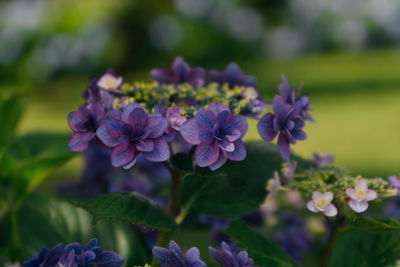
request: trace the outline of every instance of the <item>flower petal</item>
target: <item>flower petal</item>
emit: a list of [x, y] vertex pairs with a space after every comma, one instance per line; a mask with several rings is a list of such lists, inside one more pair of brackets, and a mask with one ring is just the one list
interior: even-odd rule
[[332, 204], [328, 204], [330, 205], [326, 206], [324, 211], [323, 212], [324, 215], [329, 217], [336, 216], [337, 214], [337, 208]]
[[286, 104], [284, 100], [281, 96], [277, 95], [275, 95], [273, 101], [273, 107], [274, 115], [277, 116], [277, 114], [280, 118], [284, 119], [286, 118], [291, 107], [290, 104]]
[[330, 203], [333, 199], [333, 193], [329, 191], [324, 193], [323, 193], [321, 197], [328, 203]]
[[154, 246], [152, 250], [152, 253], [154, 258], [160, 266], [165, 267], [163, 266], [168, 266], [169, 251], [167, 249], [160, 247]]
[[210, 165], [210, 169], [213, 171], [217, 170], [218, 169], [224, 165], [226, 163], [227, 159], [225, 155], [223, 154], [225, 153], [220, 153], [218, 160], [214, 163]]
[[132, 160], [128, 163], [123, 166], [122, 165], [123, 169], [129, 170], [127, 169], [129, 169], [133, 166], [134, 166], [138, 158], [138, 154], [136, 154]]
[[205, 167], [209, 166], [217, 161], [219, 156], [220, 150], [218, 145], [216, 141], [211, 143], [212, 144], [202, 143], [196, 147], [195, 152], [195, 157], [197, 165], [201, 167]]
[[313, 200], [316, 201], [321, 199], [322, 197], [322, 193], [319, 191], [314, 191], [312, 197]]
[[200, 128], [200, 130], [198, 136], [199, 140], [202, 142], [211, 143], [214, 139], [214, 135], [211, 129], [207, 128]]
[[120, 144], [113, 149], [111, 155], [111, 162], [114, 167], [120, 167], [125, 165], [132, 161], [135, 156], [136, 152], [135, 146], [133, 144], [127, 143], [122, 143], [124, 144]]
[[244, 160], [247, 154], [247, 152], [244, 144], [242, 140], [240, 139], [239, 139], [234, 142], [235, 148], [236, 149], [232, 152], [225, 152], [227, 158], [233, 161], [239, 161]]
[[211, 111], [207, 110], [202, 110], [198, 111], [195, 118], [198, 126], [201, 128], [208, 128], [213, 129], [214, 125], [216, 121], [216, 116]]
[[147, 134], [145, 135], [149, 138], [157, 138], [163, 135], [168, 126], [168, 123], [166, 119], [161, 116], [157, 115], [149, 115], [147, 119], [146, 130]]
[[365, 179], [360, 179], [358, 183], [355, 186], [356, 191], [357, 189], [363, 191], [365, 193], [366, 193], [368, 189], [367, 182]]
[[310, 200], [307, 204], [307, 208], [311, 211], [316, 213], [320, 211], [316, 208], [316, 207], [313, 200]]
[[347, 188], [346, 191], [346, 193], [350, 198], [355, 200], [357, 198], [354, 188]]
[[209, 110], [213, 112], [215, 116], [217, 116], [224, 111], [227, 111], [229, 115], [230, 113], [231, 115], [230, 109], [225, 105], [219, 102], [213, 102], [209, 104], [208, 109]]
[[186, 252], [185, 257], [185, 262], [186, 266], [191, 266], [191, 263], [196, 261], [200, 259], [200, 253], [198, 248], [196, 247], [192, 247]]
[[295, 139], [299, 140], [303, 140], [307, 139], [307, 136], [305, 132], [301, 130], [295, 130], [291, 131], [291, 133]]
[[230, 142], [233, 142], [239, 139], [240, 137], [241, 139], [241, 132], [237, 129], [233, 129], [229, 134], [225, 135], [224, 140], [226, 140]]
[[222, 140], [224, 141], [218, 142], [219, 147], [223, 150], [227, 152], [233, 152], [235, 150], [235, 146], [233, 142], [230, 142], [226, 140]]
[[285, 135], [281, 133], [278, 138], [278, 148], [281, 156], [284, 160], [289, 161], [290, 159], [290, 152], [289, 143], [286, 136]]
[[200, 144], [201, 142], [199, 138], [199, 130], [200, 130], [196, 122], [196, 118], [192, 118], [183, 123], [180, 130], [181, 135], [187, 142], [191, 144], [196, 145]]
[[144, 158], [149, 161], [156, 162], [160, 162], [168, 160], [170, 156], [170, 150], [168, 144], [165, 140], [164, 138], [160, 137], [161, 138], [153, 139], [154, 145], [154, 150], [150, 152], [142, 152]]
[[170, 239], [169, 246], [169, 250], [172, 255], [174, 255], [176, 261], [180, 263], [181, 264], [177, 266], [184, 266], [183, 258], [183, 254], [181, 249], [175, 241], [171, 240]]
[[248, 128], [248, 123], [246, 117], [242, 115], [231, 115], [230, 124], [231, 125], [235, 128], [239, 130], [241, 133], [240, 139], [241, 137], [242, 139], [247, 132]]
[[367, 201], [358, 201], [351, 199], [348, 203], [348, 204], [352, 210], [358, 213], [361, 213], [368, 209], [368, 205]]
[[119, 143], [118, 139], [110, 134], [108, 130], [107, 129], [106, 123], [108, 123], [108, 120], [99, 127], [98, 128], [96, 132], [97, 137], [101, 140], [102, 143], [109, 147], [114, 147], [118, 145]]
[[149, 152], [154, 150], [154, 142], [150, 139], [146, 139], [144, 140], [140, 140], [135, 143], [136, 149], [139, 151], [145, 152]]
[[126, 123], [128, 124], [130, 123], [129, 118], [130, 115], [133, 110], [137, 108], [143, 109], [143, 107], [136, 103], [131, 103], [124, 107], [124, 108], [121, 114], [121, 120]]
[[96, 134], [91, 132], [83, 133], [75, 132], [77, 133], [73, 133], [68, 145], [70, 150], [74, 152], [80, 152], [85, 151], [88, 147], [89, 143], [93, 138], [95, 135]]
[[367, 201], [369, 201], [373, 200], [377, 198], [377, 194], [374, 190], [368, 189], [366, 195], [365, 200]]
[[[144, 129], [145, 129], [147, 122], [147, 115], [143, 108], [136, 107], [138, 108], [134, 108], [128, 117], [128, 124], [130, 124], [136, 133], [137, 132], [141, 132], [143, 128]], [[159, 116], [160, 117], [162, 118], [163, 117]]]
[[277, 133], [274, 128], [274, 122], [273, 124], [274, 119], [274, 115], [271, 113], [267, 113], [258, 121], [257, 125], [257, 129], [261, 137], [265, 140], [269, 142], [273, 140], [276, 137]]
[[78, 125], [82, 122], [82, 118], [79, 112], [75, 111], [68, 114], [68, 124], [72, 131], [77, 132], [75, 131], [79, 131]]

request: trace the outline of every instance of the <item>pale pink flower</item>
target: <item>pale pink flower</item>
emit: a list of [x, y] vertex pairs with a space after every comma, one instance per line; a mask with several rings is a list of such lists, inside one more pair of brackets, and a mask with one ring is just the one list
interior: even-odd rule
[[365, 179], [360, 179], [360, 181], [356, 184], [354, 188], [350, 188], [346, 189], [346, 191], [347, 195], [351, 198], [348, 204], [352, 210], [353, 210], [358, 213], [364, 212], [368, 207], [368, 202], [377, 198], [377, 194], [374, 190], [368, 189], [367, 182]]
[[97, 83], [97, 86], [104, 90], [111, 92], [117, 93], [121, 93], [120, 86], [122, 85], [123, 81], [123, 77], [119, 76], [118, 78], [112, 70], [110, 70], [101, 76]]
[[319, 191], [315, 191], [313, 194], [312, 199], [307, 204], [307, 208], [311, 211], [317, 213], [317, 212], [321, 212], [326, 216], [335, 216], [337, 213], [337, 209], [331, 202], [333, 199], [333, 193], [329, 191], [329, 192], [322, 193]]
[[267, 187], [268, 192], [267, 197], [268, 198], [270, 198], [274, 196], [281, 186], [281, 183], [279, 175], [277, 171], [275, 171], [273, 175], [273, 179], [268, 180]]

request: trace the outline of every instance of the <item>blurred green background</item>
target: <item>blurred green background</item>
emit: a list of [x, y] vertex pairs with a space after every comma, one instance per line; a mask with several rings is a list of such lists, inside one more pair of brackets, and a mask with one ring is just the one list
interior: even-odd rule
[[[337, 163], [366, 176], [385, 176], [400, 172], [400, 51], [397, 47], [400, 42], [400, 2], [396, 0], [334, 1], [304, 0], [167, 0], [163, 1], [101, 0], [16, 0], [0, 2], [0, 90], [4, 92], [26, 92], [30, 100], [18, 134], [34, 131], [69, 132], [65, 117], [82, 103], [81, 96], [92, 76], [99, 76], [108, 68], [113, 68], [130, 81], [137, 79], [150, 80], [149, 73], [151, 68], [169, 66], [176, 55], [182, 55], [193, 66], [221, 69], [229, 62], [237, 61], [245, 73], [256, 76], [259, 90], [268, 102], [277, 91], [281, 73], [285, 73], [291, 83], [305, 82], [304, 93], [309, 94], [312, 102], [312, 114], [318, 122], [305, 127], [309, 138], [295, 146], [294, 151], [305, 157], [311, 157], [311, 152], [336, 153]], [[76, 160], [58, 173], [72, 177], [79, 172], [80, 160]], [[258, 139], [253, 120], [247, 139]]]

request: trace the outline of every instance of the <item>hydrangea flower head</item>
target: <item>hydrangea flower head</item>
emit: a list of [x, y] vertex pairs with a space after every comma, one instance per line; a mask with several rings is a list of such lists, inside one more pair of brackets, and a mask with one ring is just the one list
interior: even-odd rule
[[196, 162], [198, 166], [203, 167], [209, 166], [211, 170], [215, 170], [221, 167], [229, 159], [235, 161], [242, 161], [246, 156], [246, 150], [243, 142], [241, 139], [247, 131], [248, 127], [247, 121], [245, 117], [241, 115], [232, 115], [230, 109], [222, 103], [214, 102], [209, 105], [207, 110], [204, 109], [197, 112], [196, 117], [188, 120], [181, 126], [181, 135], [188, 143], [196, 145], [195, 156]]
[[360, 179], [358, 183], [356, 184], [354, 188], [347, 188], [346, 191], [347, 195], [351, 198], [347, 205], [349, 205], [351, 209], [358, 213], [364, 212], [368, 207], [368, 202], [377, 198], [377, 194], [374, 190], [368, 189], [367, 182], [365, 179]]
[[293, 106], [285, 102], [282, 96], [276, 95], [273, 100], [273, 108], [274, 114], [270, 113], [267, 113], [258, 121], [257, 128], [260, 135], [263, 139], [270, 142], [278, 135], [278, 147], [282, 158], [289, 162], [290, 158], [290, 151], [289, 144], [296, 144], [298, 140], [305, 140], [307, 136], [302, 129], [305, 125], [304, 120], [299, 117], [301, 109], [301, 103], [298, 102]]
[[395, 176], [389, 176], [388, 178], [389, 184], [393, 187], [399, 192], [400, 192], [400, 177], [398, 178]]
[[184, 257], [181, 249], [176, 242], [175, 243], [172, 239], [169, 243], [169, 250], [164, 248], [155, 246], [152, 250], [153, 255], [158, 264], [162, 267], [194, 267], [192, 266], [200, 267], [204, 267], [208, 266], [200, 259], [200, 253], [197, 247], [190, 248], [186, 253]]
[[284, 99], [287, 104], [293, 105], [297, 102], [301, 103], [301, 108], [300, 115], [302, 119], [312, 121], [310, 122], [315, 122], [315, 121], [308, 112], [311, 108], [311, 103], [310, 105], [309, 97], [306, 95], [301, 96], [301, 91], [303, 87], [303, 83], [298, 87], [297, 92], [295, 86], [292, 90], [290, 86], [290, 85], [285, 75], [283, 73], [281, 76], [282, 83], [279, 86], [279, 90], [280, 96]]
[[229, 63], [226, 67], [224, 71], [210, 70], [209, 73], [209, 78], [211, 82], [215, 82], [221, 85], [225, 84], [226, 83], [228, 84], [230, 88], [232, 88], [236, 85], [250, 87], [256, 87], [256, 79], [252, 76], [245, 75], [238, 65], [235, 63]]
[[76, 152], [81, 152], [87, 149], [90, 143], [96, 136], [96, 132], [99, 126], [103, 122], [105, 112], [103, 106], [98, 104], [90, 105], [85, 105], [85, 104], [79, 107], [78, 111], [71, 112], [68, 116], [68, 122], [69, 126], [73, 132], [72, 138], [70, 139], [69, 146], [69, 150]]
[[221, 245], [222, 250], [218, 250], [212, 247], [209, 247], [209, 251], [212, 257], [223, 267], [247, 267], [256, 266], [254, 265], [254, 261], [253, 259], [248, 257], [248, 253], [245, 251], [238, 251], [236, 247], [232, 246], [229, 246], [226, 242], [222, 242]]
[[158, 68], [151, 70], [150, 74], [154, 81], [155, 81], [159, 84], [163, 85], [176, 84], [180, 84], [187, 83], [194, 86], [200, 86], [204, 84], [204, 80], [205, 72], [203, 68], [197, 67], [191, 68], [187, 62], [181, 57], [176, 57], [174, 61], [169, 69]]
[[326, 216], [334, 216], [338, 213], [336, 208], [331, 202], [333, 199], [333, 194], [332, 192], [328, 192], [322, 193], [319, 191], [315, 191], [312, 196], [312, 200], [310, 200], [307, 204], [307, 208], [311, 211], [317, 213], [317, 212], [321, 212]]
[[122, 112], [118, 112], [108, 118], [97, 130], [97, 135], [102, 142], [107, 146], [113, 149], [111, 155], [111, 162], [114, 167], [121, 167], [128, 169], [134, 165], [140, 152], [147, 161], [160, 162], [167, 160], [170, 155], [168, 144], [162, 136], [168, 126], [166, 119], [157, 114], [152, 114], [148, 115], [144, 109], [139, 105], [135, 103], [131, 103], [126, 106]]
[[335, 154], [331, 153], [332, 154], [327, 154], [325, 155], [319, 152], [314, 152], [313, 155], [313, 159], [310, 161], [319, 168], [324, 168], [328, 166], [335, 161]]
[[23, 267], [33, 267], [52, 266], [56, 266], [57, 263], [62, 255], [62, 251], [64, 247], [64, 245], [60, 243], [50, 249], [44, 248], [41, 249], [38, 255], [33, 256], [28, 260], [23, 263]]
[[97, 86], [102, 89], [109, 92], [116, 93], [120, 93], [122, 92], [120, 88], [124, 80], [120, 75], [118, 78], [113, 70], [108, 70], [106, 73], [101, 76], [97, 82]]

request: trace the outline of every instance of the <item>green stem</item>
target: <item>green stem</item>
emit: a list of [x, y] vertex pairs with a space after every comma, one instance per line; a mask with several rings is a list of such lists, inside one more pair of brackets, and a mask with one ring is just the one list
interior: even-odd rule
[[[170, 165], [166, 165], [169, 170], [171, 171], [172, 177], [170, 192], [168, 205], [167, 210], [167, 214], [172, 218], [174, 218], [176, 214], [179, 198], [179, 194], [182, 181], [183, 173], [178, 170], [174, 168], [171, 168]], [[170, 236], [171, 233], [168, 231], [160, 231], [160, 234], [158, 239], [157, 246], [162, 247], [166, 247], [168, 243]], [[156, 267], [154, 266], [159, 266], [155, 259], [153, 258], [151, 266]]]
[[12, 247], [11, 245], [9, 256], [11, 261], [13, 262], [17, 261], [20, 257], [21, 247], [20, 235], [19, 230], [17, 217], [17, 213], [14, 211], [10, 211], [10, 219], [11, 233], [11, 237]]
[[341, 229], [343, 229], [344, 225], [344, 217], [340, 214], [338, 214], [335, 219], [331, 220], [328, 220], [330, 226], [330, 230], [329, 234], [328, 243], [324, 250], [320, 263], [320, 267], [328, 267], [329, 263], [334, 247], [337, 238], [339, 234]]

